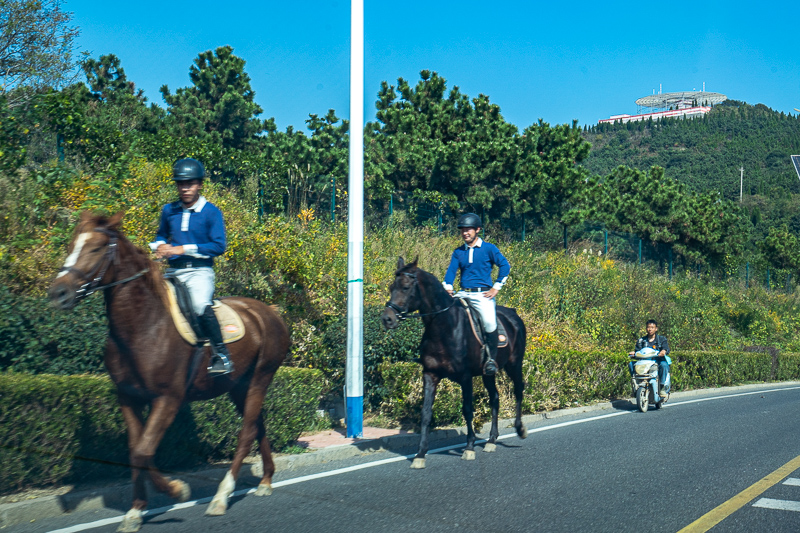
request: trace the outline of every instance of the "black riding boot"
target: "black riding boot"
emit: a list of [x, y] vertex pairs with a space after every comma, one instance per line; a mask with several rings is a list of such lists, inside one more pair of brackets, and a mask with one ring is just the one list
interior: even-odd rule
[[483, 374], [487, 376], [495, 375], [498, 369], [496, 362], [499, 334], [497, 330], [485, 333], [486, 345], [488, 349], [488, 356], [483, 368]]
[[198, 317], [204, 333], [208, 338], [212, 346], [212, 356], [210, 364], [207, 370], [212, 377], [227, 374], [233, 371], [234, 366], [227, 348], [223, 341], [220, 326], [215, 314], [211, 306], [207, 306], [203, 314]]

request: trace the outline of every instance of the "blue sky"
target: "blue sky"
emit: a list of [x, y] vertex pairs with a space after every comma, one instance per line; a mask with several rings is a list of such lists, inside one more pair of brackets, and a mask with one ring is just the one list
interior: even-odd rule
[[[381, 80], [395, 83], [399, 76], [416, 83], [423, 68], [433, 70], [471, 97], [486, 93], [501, 109], [503, 116], [521, 129], [541, 119], [552, 124], [577, 121], [590, 125], [615, 113], [636, 113], [635, 99], [651, 94], [661, 84], [663, 92], [701, 90], [720, 92], [732, 98], [794, 114], [800, 106], [800, 38], [796, 37], [800, 8], [796, 2], [709, 2], [703, 3], [629, 2], [450, 1], [440, 0], [392, 2], [365, 1], [365, 120], [374, 120], [374, 104]], [[78, 47], [96, 57], [109, 53], [117, 54], [130, 80], [153, 102], [164, 105], [158, 88], [165, 83], [172, 90], [190, 85], [188, 70], [200, 52], [228, 44], [244, 60], [264, 117], [275, 117], [279, 129], [303, 127], [309, 113], [324, 114], [332, 107], [341, 118], [349, 114], [349, 1], [333, 0], [235, 2], [185, 1], [92, 2], [88, 0], [65, 0], [64, 9], [74, 13], [74, 23], [82, 29]]]

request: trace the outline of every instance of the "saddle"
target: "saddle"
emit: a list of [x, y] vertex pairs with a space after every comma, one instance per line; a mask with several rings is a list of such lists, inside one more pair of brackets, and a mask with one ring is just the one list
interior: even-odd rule
[[[164, 280], [164, 284], [169, 305], [169, 311], [182, 338], [192, 345], [198, 345], [198, 340], [205, 337], [194, 313], [191, 304], [191, 300], [185, 285], [175, 277]], [[245, 332], [244, 323], [236, 311], [229, 306], [218, 300], [214, 300], [212, 307], [220, 324], [224, 343], [231, 343], [241, 339]]]
[[[473, 306], [471, 301], [466, 298], [459, 298], [460, 303], [463, 305], [467, 313], [472, 331], [476, 339], [483, 345], [485, 344], [484, 337], [484, 326], [479, 312]], [[498, 315], [497, 321], [498, 343], [498, 348], [503, 348], [508, 346], [508, 340], [507, 333]]]

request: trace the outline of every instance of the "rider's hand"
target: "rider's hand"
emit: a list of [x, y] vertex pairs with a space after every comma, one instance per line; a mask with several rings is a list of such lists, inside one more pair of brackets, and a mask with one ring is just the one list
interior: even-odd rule
[[658, 356], [662, 357], [666, 355], [666, 354], [665, 350], [661, 350], [658, 354]]
[[499, 291], [495, 288], [491, 288], [483, 293], [483, 297], [486, 298], [494, 298]]
[[634, 356], [635, 354], [635, 352], [631, 351], [633, 352], [629, 352], [628, 355], [630, 356]]
[[157, 257], [160, 259], [167, 257], [171, 254], [172, 245], [166, 244], [160, 244], [157, 248], [155, 252]]
[[447, 293], [451, 296], [455, 295], [454, 294], [454, 291], [451, 289], [446, 289]]
[[168, 244], [162, 244], [157, 247], [156, 254], [158, 258], [163, 258], [178, 255], [183, 255], [184, 251], [183, 246], [179, 246], [175, 247]]

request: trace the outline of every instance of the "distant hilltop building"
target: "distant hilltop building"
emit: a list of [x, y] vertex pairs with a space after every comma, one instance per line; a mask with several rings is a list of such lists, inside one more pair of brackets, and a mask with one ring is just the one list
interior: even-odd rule
[[[664, 93], [655, 94], [637, 99], [636, 103], [639, 108], [639, 114], [633, 115], [624, 114], [614, 115], [607, 119], [602, 119], [598, 123], [622, 123], [642, 121], [650, 119], [655, 120], [670, 117], [679, 117], [694, 118], [703, 116], [711, 110], [713, 105], [719, 104], [728, 98], [724, 94], [702, 91], [695, 91]], [[642, 108], [654, 109], [653, 112], [642, 113]]]

